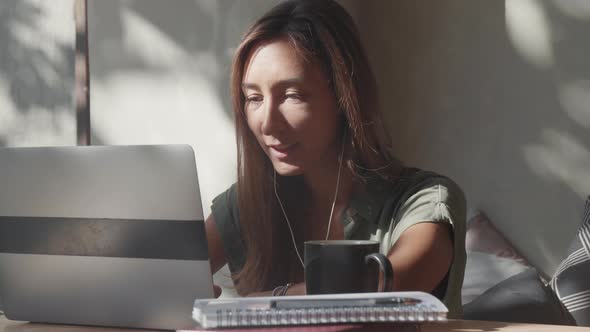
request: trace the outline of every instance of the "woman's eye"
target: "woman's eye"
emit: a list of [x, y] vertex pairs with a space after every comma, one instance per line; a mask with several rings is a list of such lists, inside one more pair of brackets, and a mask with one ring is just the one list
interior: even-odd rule
[[257, 95], [252, 95], [254, 96], [247, 96], [246, 98], [246, 102], [249, 103], [257, 103], [262, 101], [262, 97]]
[[298, 94], [294, 93], [289, 93], [291, 94], [287, 94], [286, 97], [288, 99], [298, 101], [302, 100], [302, 96]]

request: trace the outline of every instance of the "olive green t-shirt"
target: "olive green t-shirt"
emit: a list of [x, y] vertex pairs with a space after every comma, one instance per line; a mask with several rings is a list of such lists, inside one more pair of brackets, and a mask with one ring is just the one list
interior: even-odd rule
[[[391, 182], [376, 178], [368, 179], [362, 191], [354, 193], [342, 218], [345, 239], [364, 240], [375, 240], [381, 243], [380, 252], [387, 255], [402, 233], [411, 226], [422, 222], [446, 223], [451, 226], [454, 249], [454, 257], [448, 274], [435, 292], [442, 290], [439, 295], [449, 310], [449, 318], [460, 318], [462, 313], [461, 306], [461, 289], [463, 281], [466, 260], [465, 247], [465, 200], [462, 190], [449, 178], [430, 172], [406, 169], [401, 176]], [[240, 270], [246, 260], [246, 252], [239, 224], [236, 184], [213, 200], [212, 213], [223, 244], [230, 271], [234, 273]]]

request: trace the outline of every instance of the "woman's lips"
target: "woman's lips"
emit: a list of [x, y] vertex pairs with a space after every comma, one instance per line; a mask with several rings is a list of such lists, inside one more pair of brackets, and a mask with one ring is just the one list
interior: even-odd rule
[[291, 143], [293, 144], [270, 145], [268, 147], [271, 154], [278, 159], [284, 159], [288, 157], [293, 150], [296, 145], [296, 143]]

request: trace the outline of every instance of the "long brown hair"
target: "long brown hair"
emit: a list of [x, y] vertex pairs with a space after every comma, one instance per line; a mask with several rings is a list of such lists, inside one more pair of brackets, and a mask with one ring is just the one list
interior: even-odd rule
[[355, 177], [360, 178], [369, 172], [389, 180], [397, 174], [397, 168], [389, 150], [390, 140], [382, 122], [378, 107], [376, 82], [361, 44], [357, 30], [351, 17], [339, 4], [332, 0], [288, 0], [280, 3], [258, 20], [245, 34], [235, 54], [232, 70], [231, 88], [236, 127], [238, 172], [237, 186], [239, 219], [247, 250], [246, 261], [241, 271], [234, 277], [238, 291], [242, 294], [269, 289], [292, 280], [287, 280], [290, 272], [288, 265], [290, 249], [284, 246], [290, 241], [273, 190], [273, 166], [259, 145], [247, 124], [244, 109], [245, 99], [241, 86], [245, 67], [249, 55], [263, 42], [286, 37], [302, 57], [314, 59], [320, 63], [329, 79], [340, 110], [344, 116], [348, 160], [347, 166]]

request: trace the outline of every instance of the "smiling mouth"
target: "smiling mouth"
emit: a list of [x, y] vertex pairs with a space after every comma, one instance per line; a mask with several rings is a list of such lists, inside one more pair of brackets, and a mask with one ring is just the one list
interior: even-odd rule
[[291, 143], [293, 144], [273, 145], [268, 146], [270, 153], [274, 156], [279, 159], [282, 159], [288, 157], [289, 155], [293, 150], [297, 143]]

